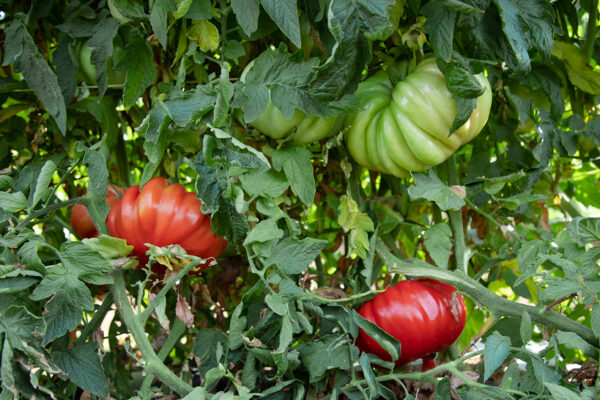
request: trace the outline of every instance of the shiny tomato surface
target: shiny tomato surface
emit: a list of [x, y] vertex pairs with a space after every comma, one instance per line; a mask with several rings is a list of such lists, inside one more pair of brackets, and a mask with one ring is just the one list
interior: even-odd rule
[[[76, 204], [73, 208], [70, 222], [74, 232], [80, 239], [97, 237], [98, 233], [90, 216], [85, 206], [81, 204]], [[125, 189], [120, 187], [107, 186], [107, 191], [106, 200], [110, 207], [112, 208], [114, 204], [118, 201], [125, 191]]]
[[[148, 248], [145, 243], [161, 247], [169, 245], [177, 244], [184, 248], [189, 254], [204, 258], [217, 257], [221, 255], [225, 248], [227, 243], [225, 239], [217, 236], [211, 230], [210, 215], [206, 215], [201, 212], [201, 203], [196, 197], [196, 192], [187, 192], [181, 184], [171, 184], [164, 177], [155, 177], [146, 183], [140, 191], [139, 185], [132, 186], [126, 190], [121, 200], [112, 207], [107, 219], [107, 226], [111, 236], [126, 239], [128, 244], [134, 246], [133, 254], [143, 259]], [[204, 269], [208, 265], [202, 265], [198, 270]]]
[[[399, 340], [401, 344], [401, 354], [396, 364], [401, 365], [449, 347], [460, 335], [464, 327], [466, 319], [466, 310], [463, 297], [459, 294], [453, 294], [456, 290], [453, 286], [433, 279], [421, 279], [412, 281], [401, 281], [397, 284], [390, 287], [362, 305], [358, 311], [360, 315], [377, 325], [389, 334]], [[374, 354], [382, 359], [390, 361], [390, 356], [377, 342], [360, 330], [356, 344], [363, 351]]]

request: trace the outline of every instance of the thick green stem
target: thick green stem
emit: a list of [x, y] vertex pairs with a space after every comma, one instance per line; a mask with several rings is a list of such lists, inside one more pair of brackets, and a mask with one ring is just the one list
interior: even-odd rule
[[121, 182], [127, 187], [131, 186], [130, 183], [130, 177], [128, 163], [127, 152], [125, 147], [125, 143], [122, 134], [117, 134], [117, 142], [114, 151], [115, 156], [117, 161], [117, 165], [119, 170], [119, 174]]
[[598, 16], [598, 0], [590, 0], [590, 11], [588, 17], [588, 21], [585, 36], [585, 40], [582, 48], [586, 57], [586, 61], [589, 61], [592, 56], [598, 27], [596, 23]]
[[[177, 343], [186, 330], [185, 324], [178, 318], [176, 318], [170, 333], [167, 339], [158, 354], [158, 358], [162, 361], [168, 356], [170, 352]], [[140, 391], [144, 391], [150, 387], [154, 378], [154, 374], [148, 374], [144, 379], [140, 389]]]
[[62, 202], [53, 204], [47, 206], [42, 209], [32, 213], [25, 219], [18, 224], [15, 228], [15, 230], [19, 231], [25, 228], [30, 222], [39, 217], [61, 208], [68, 207], [72, 206], [76, 204], [88, 204], [89, 200], [84, 197], [79, 197]]
[[180, 280], [193, 268], [201, 263], [206, 260], [196, 258], [189, 263], [174, 277], [169, 280], [153, 300], [146, 308], [138, 317], [143, 325], [161, 299], [165, 297], [169, 290]]
[[437, 279], [453, 285], [493, 313], [500, 315], [520, 318], [526, 311], [534, 321], [555, 329], [576, 333], [592, 345], [596, 346], [598, 340], [591, 329], [563, 315], [553, 311], [547, 311], [539, 307], [527, 305], [512, 301], [497, 295], [468, 276], [459, 272], [448, 271], [433, 267], [419, 260], [403, 260], [393, 256], [389, 251], [381, 246], [378, 246], [378, 252], [384, 259], [390, 270], [404, 275]]
[[[468, 272], [468, 264], [465, 258], [466, 252], [466, 247], [463, 223], [461, 210], [448, 210], [447, 212], [449, 217], [454, 243], [454, 256], [457, 269], [461, 270], [467, 274]], [[460, 183], [454, 155], [453, 155], [444, 163], [446, 164], [448, 179], [448, 185], [459, 185]]]
[[317, 273], [317, 282], [319, 287], [322, 287], [326, 285], [325, 278], [325, 271], [324, 267], [320, 254], [315, 258], [315, 262]]
[[101, 324], [108, 311], [111, 309], [113, 302], [113, 295], [109, 292], [106, 296], [103, 302], [92, 318], [83, 328], [80, 336], [77, 340], [77, 343], [81, 343], [86, 341], [87, 339]]
[[144, 368], [149, 373], [154, 375], [167, 386], [183, 396], [192, 391], [192, 386], [185, 382], [176, 375], [167, 367], [163, 363], [154, 351], [145, 333], [142, 322], [134, 313], [131, 306], [128, 301], [124, 278], [122, 270], [116, 270], [113, 274], [114, 284], [112, 289], [116, 305], [118, 309], [122, 320], [125, 324], [137, 344], [145, 362]]

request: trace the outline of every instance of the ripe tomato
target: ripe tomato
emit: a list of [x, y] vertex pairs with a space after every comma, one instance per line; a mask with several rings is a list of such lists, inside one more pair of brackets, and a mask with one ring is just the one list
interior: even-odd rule
[[[76, 204], [72, 210], [70, 222], [74, 232], [80, 239], [97, 237], [98, 233], [88, 212], [85, 206], [81, 204]], [[125, 192], [125, 188], [109, 186], [108, 185], [107, 190], [106, 201], [112, 209], [113, 206]]]
[[[121, 200], [112, 207], [107, 219], [107, 226], [111, 236], [126, 239], [128, 244], [134, 246], [133, 254], [144, 260], [148, 247], [143, 243], [149, 243], [159, 247], [176, 244], [184, 248], [189, 254], [204, 258], [217, 257], [221, 255], [225, 248], [227, 243], [225, 239], [217, 236], [211, 230], [210, 215], [206, 215], [201, 212], [201, 203], [197, 198], [195, 192], [187, 192], [181, 184], [171, 184], [164, 177], [155, 177], [146, 183], [140, 191], [139, 185], [132, 186], [126, 190]], [[206, 264], [198, 267], [194, 272], [199, 272], [208, 266]]]
[[[401, 365], [449, 347], [460, 336], [466, 321], [466, 309], [463, 297], [459, 294], [455, 294], [456, 290], [453, 286], [433, 279], [422, 279], [413, 281], [401, 281], [394, 286], [390, 287], [362, 305], [358, 311], [360, 315], [377, 325], [389, 334], [399, 340], [401, 344], [401, 354], [396, 364]], [[374, 354], [382, 359], [391, 361], [389, 354], [373, 339], [360, 330], [356, 344], [363, 351]]]

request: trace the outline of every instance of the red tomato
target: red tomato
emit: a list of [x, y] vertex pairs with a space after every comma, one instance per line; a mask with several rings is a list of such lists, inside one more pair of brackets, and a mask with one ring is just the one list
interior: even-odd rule
[[[81, 204], [76, 204], [73, 208], [70, 222], [74, 232], [80, 239], [97, 237], [98, 233], [88, 212], [85, 206]], [[107, 191], [106, 200], [111, 208], [119, 199], [125, 191], [125, 188], [108, 186]]]
[[[201, 203], [197, 198], [195, 192], [187, 192], [181, 184], [170, 184], [164, 177], [155, 177], [146, 183], [140, 192], [139, 185], [132, 186], [126, 190], [121, 200], [112, 207], [107, 219], [107, 226], [111, 236], [126, 239], [128, 244], [134, 246], [133, 254], [144, 260], [148, 247], [143, 244], [148, 243], [161, 247], [176, 244], [184, 248], [188, 253], [202, 258], [217, 257], [221, 255], [225, 248], [227, 243], [225, 239], [217, 236], [211, 231], [210, 215], [205, 215], [200, 211]], [[199, 266], [195, 272], [199, 272], [207, 267], [207, 264]]]
[[[383, 292], [379, 293], [372, 299], [363, 304], [358, 311], [360, 315], [377, 325], [389, 334], [399, 340], [401, 344], [401, 357], [396, 361], [396, 365], [401, 365], [449, 347], [460, 335], [464, 327], [466, 319], [466, 309], [463, 297], [459, 294], [453, 294], [457, 289], [448, 284], [432, 279], [422, 279], [413, 281], [401, 281], [393, 287], [389, 287]], [[363, 351], [374, 354], [382, 359], [391, 361], [389, 354], [373, 339], [360, 330], [356, 344]]]

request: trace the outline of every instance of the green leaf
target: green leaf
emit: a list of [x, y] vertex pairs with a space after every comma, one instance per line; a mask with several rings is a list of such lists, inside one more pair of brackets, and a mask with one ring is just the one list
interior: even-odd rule
[[553, 400], [571, 400], [582, 399], [579, 393], [571, 390], [565, 387], [558, 384], [550, 383], [545, 381], [544, 384], [551, 394]]
[[193, 354], [200, 360], [201, 371], [203, 375], [210, 369], [217, 367], [220, 360], [217, 359], [216, 349], [218, 345], [225, 346], [227, 338], [223, 332], [210, 328], [199, 329], [194, 340]]
[[5, 310], [0, 310], [0, 331], [8, 335], [11, 342], [17, 345], [17, 349], [21, 347], [18, 343], [22, 341], [29, 344], [39, 343], [39, 338], [36, 336], [44, 333], [45, 327], [43, 319], [36, 316], [31, 313], [23, 306], [12, 305]]
[[243, 46], [239, 41], [233, 40], [228, 40], [225, 45], [223, 50], [225, 58], [234, 59], [245, 56], [246, 55], [246, 51]]
[[148, 42], [136, 35], [133, 39], [129, 40], [125, 50], [125, 54], [117, 63], [114, 69], [127, 71], [123, 96], [123, 103], [125, 107], [130, 107], [134, 105], [147, 88], [155, 82], [157, 72], [152, 50]]
[[81, 242], [85, 244], [89, 248], [96, 252], [106, 259], [115, 259], [129, 255], [133, 249], [133, 246], [127, 244], [126, 239], [117, 238], [106, 235], [100, 235], [98, 238], [84, 239]]
[[52, 177], [57, 168], [56, 164], [52, 160], [48, 160], [44, 165], [37, 178], [35, 186], [35, 190], [32, 198], [31, 203], [28, 208], [29, 212], [36, 207], [39, 202], [46, 193], [49, 186], [52, 180]]
[[228, 119], [230, 103], [233, 95], [233, 86], [229, 79], [229, 72], [227, 66], [221, 66], [221, 73], [217, 87], [217, 97], [214, 110], [213, 125], [215, 127], [221, 127], [225, 125]]
[[143, 4], [138, 0], [108, 0], [108, 5], [112, 14], [114, 18], [118, 20], [122, 23], [128, 22], [131, 20], [140, 20], [146, 17]]
[[289, 313], [289, 307], [287, 303], [276, 293], [272, 293], [265, 296], [265, 301], [269, 308], [279, 315], [282, 316]]
[[277, 265], [285, 274], [289, 275], [298, 274], [304, 272], [320, 253], [322, 249], [326, 246], [328, 242], [324, 240], [320, 240], [312, 238], [306, 238], [301, 240], [296, 238], [285, 238], [276, 245], [272, 250], [271, 256], [265, 261], [265, 265]]
[[96, 74], [96, 79], [98, 86], [99, 97], [103, 97], [107, 88], [108, 81], [107, 68], [107, 62], [109, 58], [113, 53], [113, 39], [117, 33], [119, 25], [118, 21], [112, 18], [108, 18], [95, 26], [95, 31], [92, 37], [86, 43], [91, 50], [90, 62], [95, 66]]
[[301, 48], [301, 43], [299, 21], [297, 4], [297, 0], [260, 0], [260, 2], [267, 13], [271, 18], [296, 47]]
[[257, 242], [262, 243], [266, 242], [283, 237], [284, 232], [277, 227], [277, 220], [270, 218], [258, 223], [250, 232], [244, 241], [244, 246]]
[[291, 318], [289, 313], [285, 313], [282, 317], [281, 324], [281, 329], [279, 335], [279, 345], [277, 349], [278, 352], [281, 352], [286, 349], [293, 339], [293, 328]]
[[170, 93], [171, 98], [163, 103], [170, 118], [179, 126], [184, 127], [190, 123], [202, 118], [204, 115], [213, 110], [217, 98], [217, 94], [212, 87], [204, 85], [187, 91], [178, 93], [174, 92]]
[[201, 20], [199, 21], [193, 21], [192, 26], [187, 30], [186, 34], [189, 39], [196, 41], [197, 44], [200, 50], [204, 52], [217, 50], [219, 46], [219, 32], [215, 25], [206, 20]]
[[435, 395], [434, 400], [443, 400], [451, 398], [452, 385], [449, 376], [445, 376], [442, 380], [438, 382], [436, 387], [435, 390]]
[[[91, 202], [87, 208], [93, 220], [96, 224], [100, 221], [106, 221], [110, 209], [106, 201], [108, 177], [108, 172], [106, 166], [106, 160], [104, 156], [101, 152], [92, 150], [87, 148], [80, 142], [76, 151], [84, 152], [84, 156], [83, 163], [88, 165], [88, 172], [89, 180], [88, 184], [87, 197]], [[100, 230], [101, 233], [105, 233]]]
[[246, 327], [246, 317], [241, 315], [243, 308], [243, 303], [239, 303], [236, 307], [233, 313], [230, 321], [228, 341], [230, 349], [234, 350], [240, 347], [244, 343], [243, 336], [243, 332]]
[[376, 399], [379, 395], [377, 383], [373, 370], [371, 367], [367, 354], [363, 352], [360, 356], [359, 361], [360, 366], [363, 373], [366, 379], [369, 391], [369, 399]]
[[160, 163], [167, 148], [170, 137], [169, 122], [166, 111], [159, 107], [153, 107], [138, 128], [137, 133], [145, 135], [144, 148], [145, 154], [152, 163], [156, 164]]
[[600, 337], [600, 305], [595, 305], [592, 309], [590, 313], [591, 317], [591, 327], [594, 333], [597, 337]]
[[260, 0], [231, 0], [231, 6], [233, 11], [239, 24], [246, 35], [249, 36], [258, 29], [258, 23], [260, 12]]
[[371, 232], [374, 231], [374, 226], [373, 222], [367, 214], [358, 210], [358, 204], [351, 198], [347, 195], [343, 195], [340, 199], [339, 208], [339, 213], [338, 222], [343, 229], [347, 232], [353, 229], [359, 229]]
[[531, 193], [533, 190], [529, 189], [524, 192], [522, 192], [512, 196], [504, 198], [498, 198], [498, 201], [502, 202], [509, 210], [515, 210], [521, 206], [521, 205], [540, 200], [545, 199], [549, 196], [545, 194], [539, 194]]
[[567, 225], [567, 229], [571, 234], [574, 240], [583, 246], [588, 243], [600, 240], [600, 218], [592, 218], [576, 217]]
[[510, 338], [506, 337], [495, 331], [488, 338], [485, 343], [484, 358], [484, 363], [485, 371], [483, 380], [486, 381], [494, 373], [497, 368], [499, 368], [508, 356], [510, 352], [511, 343]]
[[361, 316], [356, 310], [352, 310], [352, 319], [358, 326], [361, 329], [370, 337], [376, 341], [390, 356], [393, 361], [397, 360], [401, 353], [401, 344], [397, 339], [390, 335], [375, 324]]
[[155, 35], [157, 39], [163, 48], [166, 49], [167, 43], [167, 34], [168, 16], [168, 12], [175, 11], [170, 6], [172, 2], [168, 0], [156, 0], [153, 5], [150, 13], [149, 20], [150, 24]]
[[45, 304], [46, 312], [44, 318], [47, 325], [47, 329], [43, 341], [44, 345], [55, 339], [76, 328], [82, 317], [82, 308], [87, 311], [93, 311], [94, 307], [92, 297], [88, 287], [73, 274], [68, 273], [66, 269], [61, 265], [57, 265], [48, 269], [45, 277], [35, 289], [30, 296], [32, 300], [37, 301], [45, 299], [52, 296], [50, 300]]
[[306, 206], [311, 206], [314, 202], [314, 197], [316, 192], [316, 188], [311, 160], [311, 152], [305, 148], [296, 146], [285, 149], [274, 149], [272, 155], [272, 160], [274, 168], [278, 171], [283, 170], [288, 180], [292, 190]]
[[108, 387], [108, 383], [99, 357], [96, 351], [97, 345], [95, 342], [90, 342], [76, 346], [65, 351], [54, 351], [52, 354], [53, 359], [60, 368], [66, 372], [70, 380], [78, 386], [87, 391], [99, 397], [105, 397], [109, 395]]
[[552, 55], [561, 61], [566, 69], [569, 80], [572, 84], [584, 92], [596, 95], [600, 94], [600, 73], [594, 70], [592, 66], [588, 62], [585, 53], [582, 49], [571, 43], [560, 41], [556, 41], [552, 49]]
[[297, 348], [310, 377], [309, 382], [312, 383], [318, 382], [327, 371], [334, 369], [350, 369], [352, 362], [349, 357], [350, 353], [347, 341], [339, 340], [339, 335], [326, 335], [319, 341], [315, 341], [300, 345]]
[[25, 15], [19, 13], [5, 30], [6, 35], [5, 39], [6, 45], [3, 66], [12, 65], [15, 72], [20, 72], [27, 83], [44, 105], [56, 123], [61, 133], [66, 134], [66, 110], [65, 101], [55, 73], [43, 57], [27, 29]]
[[424, 25], [424, 30], [429, 36], [429, 40], [435, 52], [436, 56], [448, 63], [451, 60], [453, 48], [453, 37], [456, 18], [456, 13], [450, 8], [441, 2], [435, 1], [431, 1], [424, 6], [421, 10], [423, 14], [427, 19]]
[[451, 228], [446, 224], [440, 223], [432, 226], [424, 232], [424, 244], [431, 257], [438, 267], [448, 268], [448, 262], [452, 248], [451, 235]]
[[582, 285], [576, 281], [559, 278], [548, 278], [543, 281], [548, 285], [542, 292], [540, 297], [544, 300], [554, 300], [569, 296], [573, 293], [575, 293], [582, 289]]
[[5, 192], [0, 192], [0, 209], [10, 212], [16, 212], [27, 207], [27, 199], [22, 192], [9, 193]]
[[574, 332], [566, 332], [560, 331], [555, 333], [556, 339], [558, 340], [559, 344], [564, 346], [569, 349], [580, 350], [585, 354], [594, 357], [598, 357], [598, 352], [595, 348]]
[[520, 333], [523, 343], [526, 343], [530, 341], [532, 337], [532, 325], [531, 318], [528, 312], [524, 311], [521, 318]]
[[240, 181], [244, 190], [249, 194], [253, 196], [259, 196], [275, 198], [281, 196], [289, 186], [289, 184], [284, 174], [280, 172], [270, 170], [265, 172], [259, 171], [251, 171], [240, 176]]
[[452, 209], [459, 209], [466, 204], [461, 198], [440, 180], [433, 169], [431, 169], [428, 174], [420, 173], [413, 174], [414, 184], [408, 188], [408, 193], [412, 199], [424, 198], [431, 201], [435, 201], [440, 208], [445, 211]]

